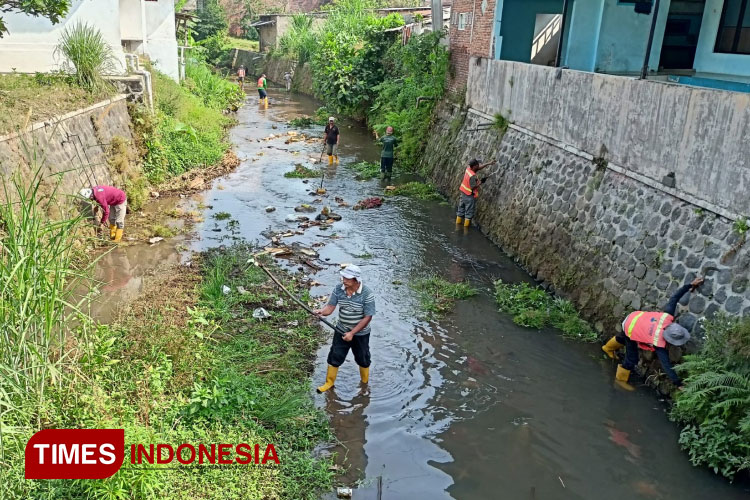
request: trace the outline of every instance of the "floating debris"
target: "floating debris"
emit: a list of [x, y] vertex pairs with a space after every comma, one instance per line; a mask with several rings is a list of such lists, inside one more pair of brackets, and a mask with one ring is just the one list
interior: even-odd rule
[[153, 238], [149, 238], [148, 242], [152, 245], [161, 241], [165, 239], [162, 237], [151, 237]]
[[285, 221], [288, 222], [304, 222], [309, 220], [309, 218], [305, 216], [294, 214], [290, 214], [286, 216]]
[[308, 204], [302, 204], [293, 209], [297, 212], [304, 212], [308, 213], [315, 212], [316, 208]]
[[273, 212], [277, 209], [275, 207], [271, 206], [267, 206], [265, 209], [266, 212], [271, 213], [269, 212]]
[[355, 210], [376, 208], [380, 207], [384, 201], [383, 198], [377, 197], [370, 197], [359, 201], [353, 208]]

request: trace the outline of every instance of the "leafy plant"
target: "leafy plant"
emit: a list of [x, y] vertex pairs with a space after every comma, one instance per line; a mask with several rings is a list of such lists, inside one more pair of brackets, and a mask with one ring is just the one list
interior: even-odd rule
[[442, 201], [444, 198], [438, 193], [433, 185], [414, 181], [398, 186], [394, 190], [384, 192], [385, 196], [405, 196], [425, 200], [429, 200]]
[[706, 340], [699, 353], [686, 356], [684, 361], [676, 369], [685, 375], [683, 389], [676, 393], [676, 399], [670, 417], [684, 425], [680, 437], [680, 444], [687, 450], [694, 465], [704, 465], [730, 479], [740, 472], [750, 470], [750, 356], [750, 318], [739, 319], [718, 315], [705, 324]]
[[81, 87], [91, 91], [105, 87], [109, 85], [101, 76], [105, 74], [110, 74], [116, 71], [117, 63], [112, 49], [104, 38], [100, 30], [94, 26], [79, 22], [63, 30], [60, 41], [56, 48], [56, 52], [61, 54], [68, 60], [70, 70], [75, 72], [76, 81]]
[[524, 282], [516, 284], [508, 284], [499, 280], [495, 282], [496, 300], [501, 311], [511, 314], [515, 323], [521, 326], [540, 329], [548, 325], [561, 330], [563, 337], [588, 342], [595, 342], [599, 339], [596, 333], [587, 322], [581, 319], [572, 303], [561, 298], [554, 298], [542, 289]]
[[296, 164], [294, 170], [284, 173], [284, 177], [289, 178], [314, 178], [322, 176], [319, 171], [308, 168], [301, 164]]
[[219, 0], [203, 0], [202, 4], [202, 8], [197, 11], [197, 15], [199, 21], [193, 29], [193, 35], [196, 41], [204, 40], [219, 33], [228, 29], [229, 25], [226, 13], [220, 4]]
[[238, 106], [244, 99], [244, 94], [237, 85], [220, 76], [215, 73], [204, 63], [196, 61], [189, 61], [185, 66], [186, 78], [185, 87], [202, 100], [207, 107], [218, 110], [230, 109]]
[[501, 135], [505, 133], [510, 125], [510, 121], [500, 113], [496, 113], [494, 117], [494, 121], [491, 127], [500, 132]]
[[477, 295], [478, 291], [466, 281], [456, 283], [450, 282], [436, 275], [431, 275], [417, 280], [410, 284], [417, 294], [421, 309], [435, 315], [440, 316], [449, 312], [456, 300], [463, 300]]
[[289, 30], [279, 41], [279, 52], [283, 55], [288, 55], [292, 57], [301, 65], [309, 61], [316, 49], [317, 41], [317, 34], [313, 27], [313, 16], [306, 14], [295, 14], [292, 18]]
[[356, 172], [356, 178], [359, 180], [368, 180], [377, 177], [380, 171], [380, 165], [375, 163], [363, 161], [348, 166]]
[[737, 234], [741, 236], [745, 235], [750, 227], [750, 226], [746, 217], [741, 217], [736, 220], [733, 224], [733, 231]]
[[[15, 11], [32, 16], [40, 16], [49, 19], [53, 24], [57, 24], [65, 16], [69, 9], [70, 5], [70, 0], [39, 0], [35, 1], [23, 0], [4, 0], [0, 9], [3, 13]], [[7, 31], [7, 27], [1, 17], [0, 20], [0, 39]]]

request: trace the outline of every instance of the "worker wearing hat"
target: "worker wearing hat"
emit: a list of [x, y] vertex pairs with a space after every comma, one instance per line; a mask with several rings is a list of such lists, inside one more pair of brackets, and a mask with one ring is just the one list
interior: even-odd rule
[[325, 307], [314, 311], [318, 316], [329, 316], [339, 305], [339, 319], [327, 360], [328, 365], [326, 383], [316, 389], [321, 393], [333, 387], [339, 368], [346, 358], [350, 349], [353, 351], [355, 362], [358, 364], [362, 383], [367, 385], [369, 378], [370, 355], [369, 344], [371, 319], [375, 313], [375, 297], [368, 287], [362, 284], [361, 271], [357, 265], [348, 265], [341, 271], [342, 283], [334, 288]]
[[639, 349], [654, 351], [668, 376], [677, 387], [682, 386], [681, 381], [673, 369], [669, 360], [668, 345], [683, 346], [690, 338], [690, 333], [682, 326], [675, 322], [676, 307], [679, 301], [689, 290], [693, 291], [703, 283], [704, 279], [700, 277], [681, 287], [672, 295], [663, 312], [636, 311], [629, 314], [623, 322], [623, 333], [610, 339], [601, 349], [612, 359], [616, 359], [616, 351], [626, 345], [626, 353], [624, 361], [617, 367], [616, 381], [627, 382], [631, 371], [639, 362]]
[[120, 242], [124, 231], [125, 217], [127, 209], [127, 198], [125, 192], [112, 186], [100, 185], [92, 188], [85, 188], [80, 190], [79, 194], [84, 198], [96, 201], [103, 211], [103, 215], [100, 221], [101, 224], [106, 226], [109, 220], [110, 239], [116, 242]]
[[456, 217], [456, 224], [460, 225], [463, 221], [464, 227], [469, 227], [471, 223], [471, 219], [474, 217], [476, 208], [476, 198], [477, 200], [480, 185], [487, 182], [487, 178], [480, 179], [476, 174], [481, 170], [496, 163], [496, 161], [492, 161], [481, 165], [478, 159], [472, 159], [466, 168], [459, 190], [459, 202]]
[[324, 146], [326, 149], [330, 166], [334, 161], [338, 164], [338, 148], [340, 137], [339, 129], [335, 124], [335, 118], [331, 116], [329, 119], [324, 131]]

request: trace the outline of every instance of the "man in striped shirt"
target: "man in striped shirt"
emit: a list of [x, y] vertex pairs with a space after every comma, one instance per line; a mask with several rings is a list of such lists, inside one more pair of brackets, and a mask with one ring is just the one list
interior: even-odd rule
[[325, 385], [318, 387], [317, 392], [322, 393], [333, 387], [339, 367], [345, 360], [351, 348], [353, 352], [355, 360], [359, 367], [362, 384], [367, 384], [369, 379], [370, 353], [369, 348], [370, 328], [369, 324], [375, 312], [375, 298], [370, 289], [362, 284], [361, 271], [357, 265], [349, 265], [341, 271], [343, 284], [335, 286], [325, 307], [314, 311], [317, 315], [326, 316], [332, 314], [338, 304], [339, 308], [338, 331], [334, 331], [334, 336], [327, 360], [328, 367]]

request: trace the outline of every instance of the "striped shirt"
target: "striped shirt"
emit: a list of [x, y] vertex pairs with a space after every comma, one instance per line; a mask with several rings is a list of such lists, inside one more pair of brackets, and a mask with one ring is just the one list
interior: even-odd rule
[[[359, 288], [351, 297], [347, 296], [344, 285], [336, 286], [330, 296], [328, 305], [339, 306], [339, 323], [349, 330], [353, 329], [365, 316], [374, 316], [376, 311], [375, 304], [375, 297], [368, 287], [361, 284]], [[359, 336], [366, 335], [370, 333], [370, 324], [354, 335]]]

